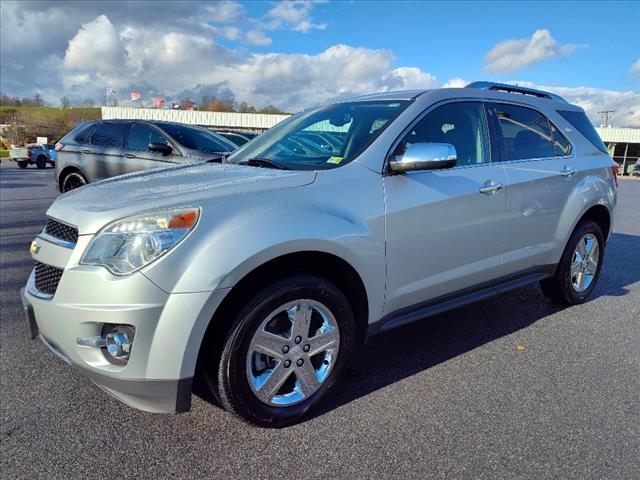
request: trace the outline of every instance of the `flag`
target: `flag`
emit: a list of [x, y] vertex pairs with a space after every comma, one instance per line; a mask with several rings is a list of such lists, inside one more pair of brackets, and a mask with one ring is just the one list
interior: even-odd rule
[[161, 107], [165, 104], [165, 100], [161, 98], [154, 98], [153, 101], [153, 105], [156, 107]]
[[105, 92], [107, 97], [115, 94], [116, 92], [113, 88], [109, 87], [107, 87]]
[[132, 101], [136, 101], [140, 99], [141, 97], [141, 93], [137, 91], [133, 91], [135, 92], [131, 92], [130, 97]]

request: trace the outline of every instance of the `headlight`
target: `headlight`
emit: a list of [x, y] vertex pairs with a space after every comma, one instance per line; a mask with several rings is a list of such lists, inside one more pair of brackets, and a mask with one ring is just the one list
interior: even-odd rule
[[198, 208], [182, 208], [148, 213], [125, 218], [111, 223], [101, 230], [92, 241], [85, 252], [80, 263], [86, 265], [96, 265], [103, 266], [116, 275], [125, 275], [143, 267], [158, 258], [177, 245], [194, 227], [198, 219], [200, 212]]

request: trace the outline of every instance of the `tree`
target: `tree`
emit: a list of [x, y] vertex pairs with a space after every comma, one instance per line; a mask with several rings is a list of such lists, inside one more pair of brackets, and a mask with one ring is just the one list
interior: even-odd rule
[[68, 108], [70, 107], [70, 103], [69, 99], [65, 96], [63, 96], [60, 100], [61, 106], [64, 108]]
[[259, 113], [273, 114], [277, 114], [282, 112], [277, 108], [274, 106], [270, 104], [259, 110]]
[[34, 97], [33, 102], [34, 105], [37, 106], [43, 106], [44, 104], [44, 102], [39, 92], [37, 92]]

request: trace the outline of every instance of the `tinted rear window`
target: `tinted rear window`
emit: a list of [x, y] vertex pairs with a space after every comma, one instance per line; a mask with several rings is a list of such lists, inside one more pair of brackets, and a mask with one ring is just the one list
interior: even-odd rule
[[549, 121], [544, 115], [532, 109], [504, 104], [496, 104], [496, 108], [503, 139], [504, 161], [538, 158], [547, 158], [555, 156], [554, 146]]
[[224, 153], [234, 151], [235, 145], [229, 141], [216, 135], [212, 132], [203, 129], [171, 124], [156, 124], [182, 145], [190, 149], [208, 153]]
[[100, 123], [94, 131], [91, 137], [90, 144], [103, 147], [114, 147], [121, 148], [123, 144], [125, 125], [124, 123], [106, 123]]
[[96, 126], [95, 122], [79, 126], [73, 138], [76, 143], [83, 144], [87, 143], [92, 133]]
[[591, 123], [588, 119], [585, 113], [581, 112], [567, 111], [557, 111], [563, 117], [599, 150], [608, 154], [607, 148], [605, 146], [600, 137]]

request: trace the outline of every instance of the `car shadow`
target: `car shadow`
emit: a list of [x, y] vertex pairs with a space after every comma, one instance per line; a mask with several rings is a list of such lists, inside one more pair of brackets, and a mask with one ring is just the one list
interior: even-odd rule
[[[333, 396], [301, 422], [307, 421], [376, 391], [440, 364], [495, 340], [528, 327], [538, 321], [567, 307], [555, 303], [545, 297], [537, 285], [533, 284], [481, 301], [421, 320], [375, 336], [367, 344], [355, 357], [351, 367], [341, 381]], [[605, 263], [593, 299], [605, 296], [623, 296], [630, 293], [628, 286], [640, 280], [640, 261], [631, 266], [630, 258], [635, 255], [637, 260], [640, 243], [640, 236], [615, 233], [607, 245]], [[219, 405], [201, 385], [194, 391], [197, 395], [213, 404]]]

